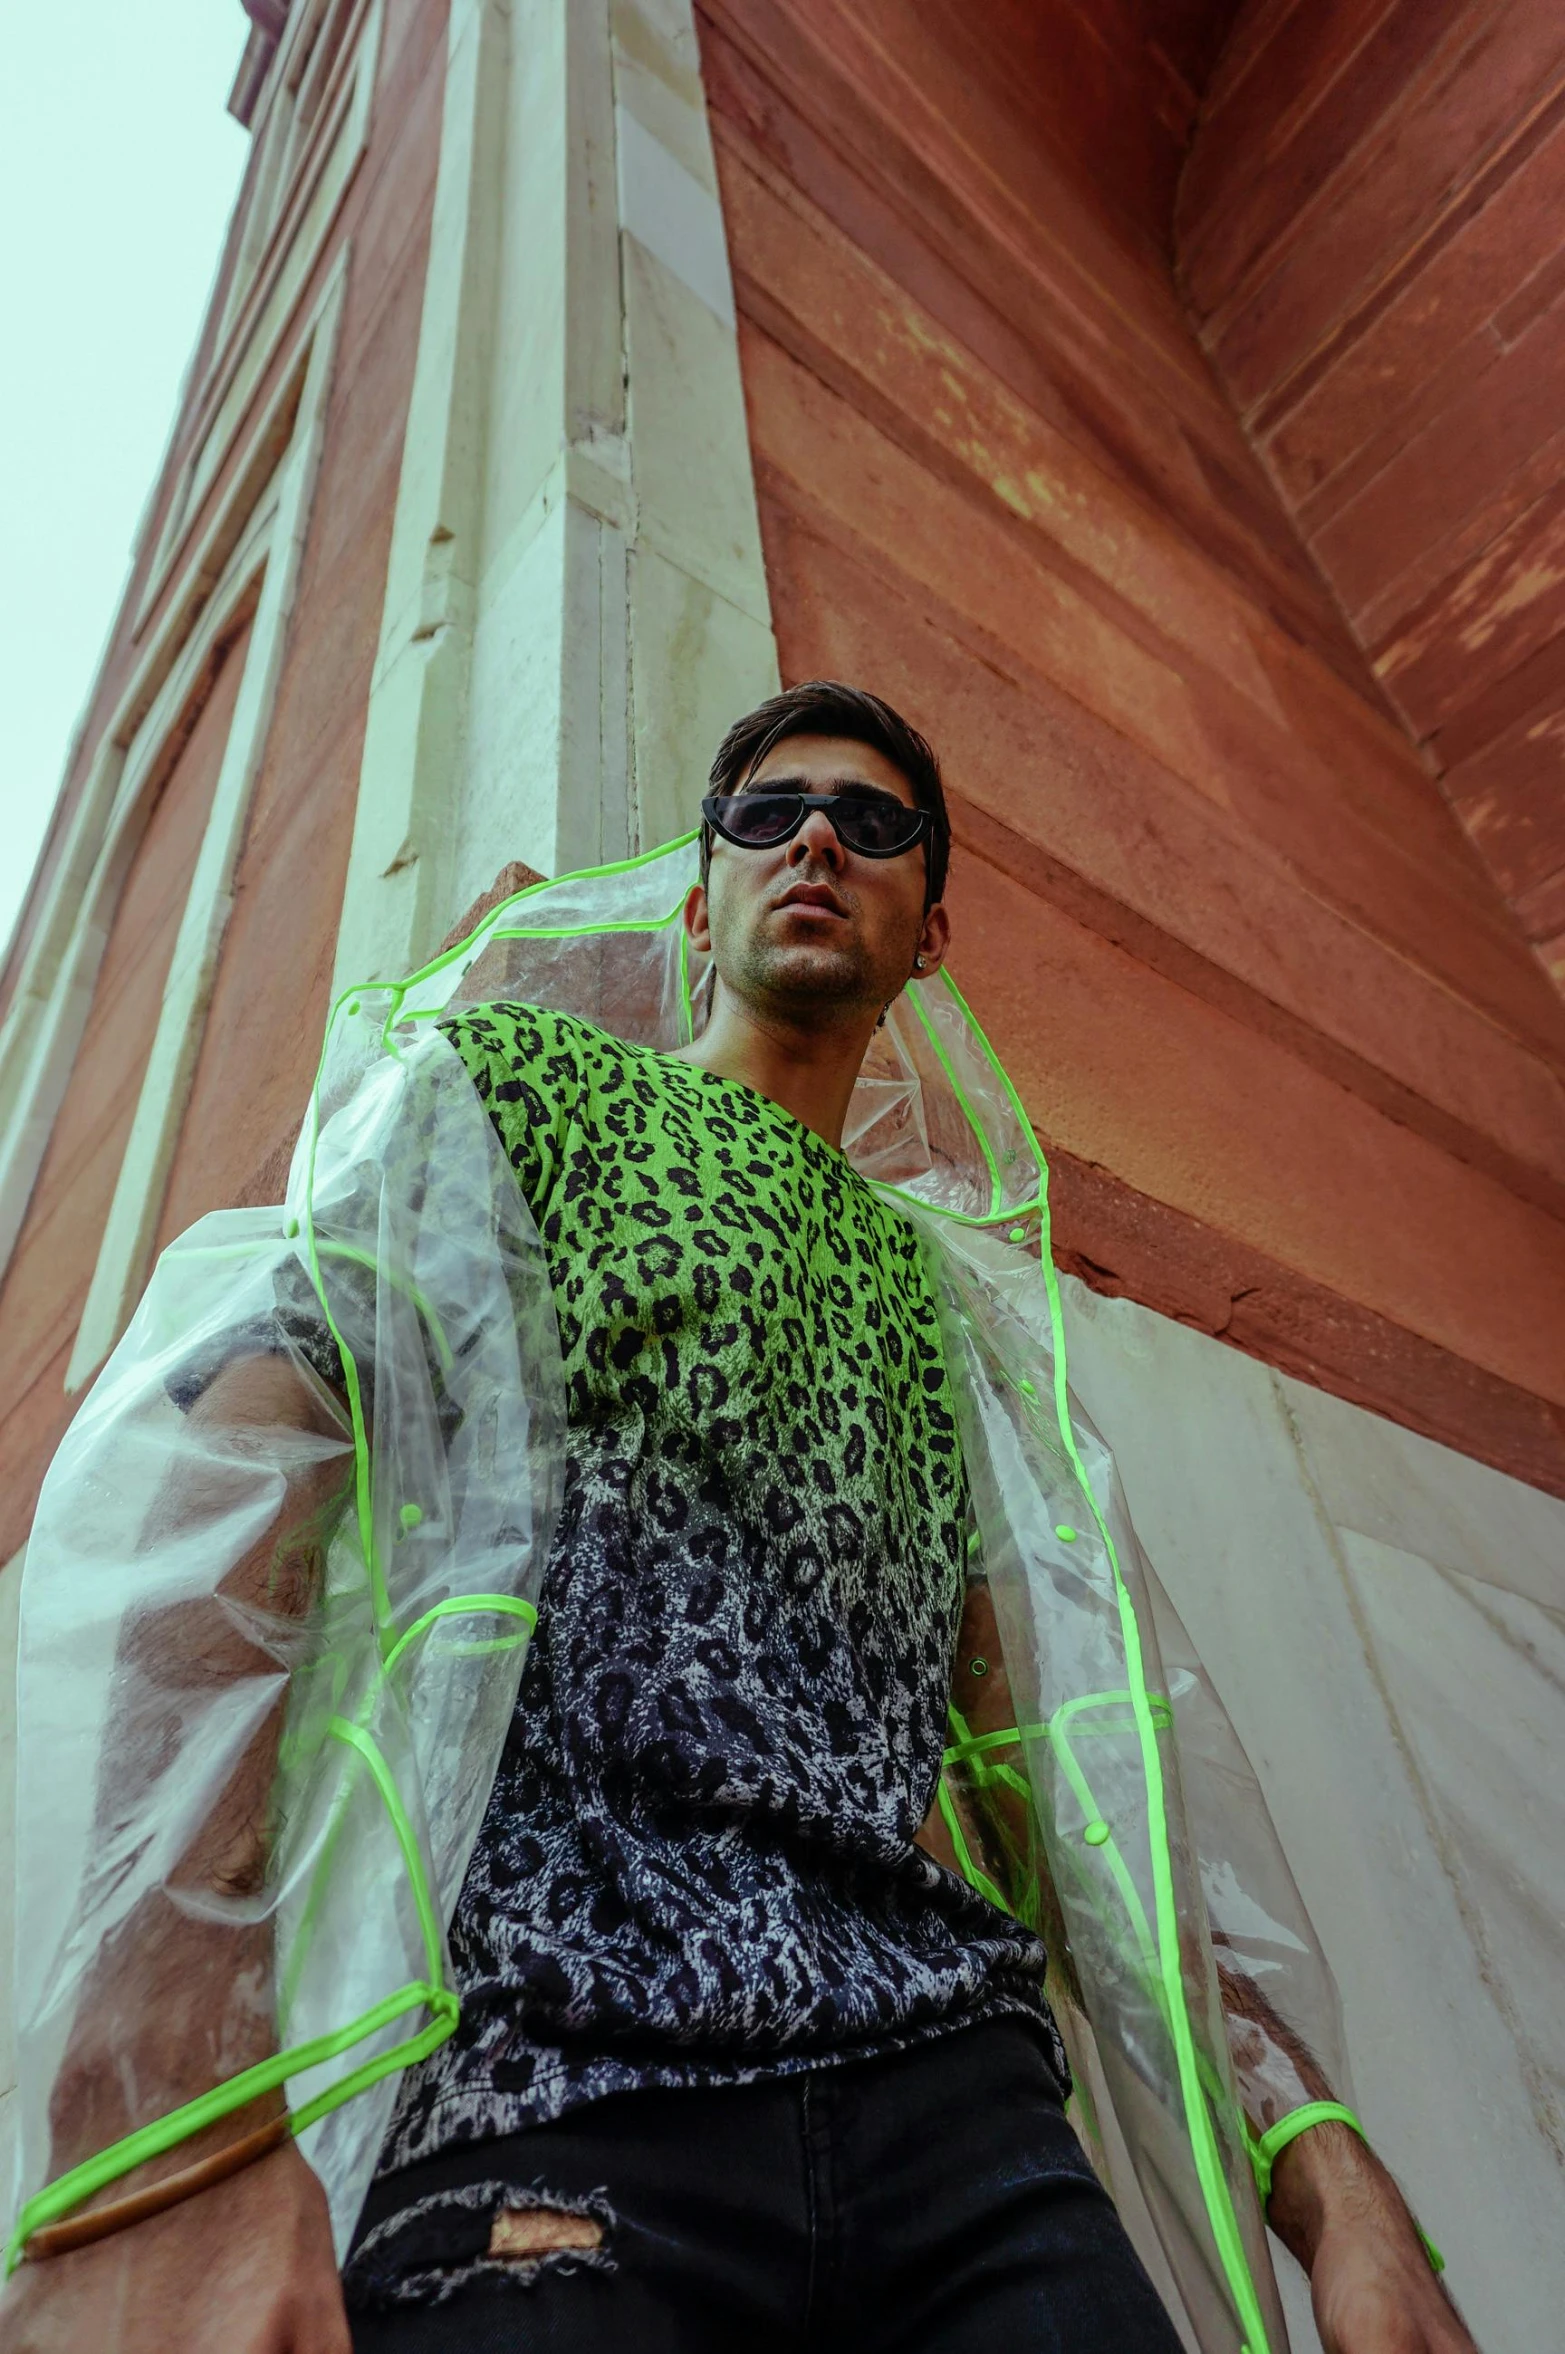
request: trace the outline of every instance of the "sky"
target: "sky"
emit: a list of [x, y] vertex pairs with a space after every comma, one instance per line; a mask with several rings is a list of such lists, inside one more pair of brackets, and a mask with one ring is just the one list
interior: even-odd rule
[[238, 0], [165, 0], [130, 8], [121, 0], [52, 0], [51, 6], [8, 10], [0, 111], [0, 312], [5, 322], [6, 365], [0, 368], [0, 705], [0, 952], [9, 940], [125, 581], [135, 532], [162, 458], [247, 154], [249, 137], [224, 109], [249, 25]]

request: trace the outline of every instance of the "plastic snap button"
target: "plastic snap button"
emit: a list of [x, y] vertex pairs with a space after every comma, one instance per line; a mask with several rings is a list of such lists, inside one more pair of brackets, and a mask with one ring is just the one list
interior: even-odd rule
[[975, 1657], [969, 1663], [969, 1672], [976, 1677], [986, 1676], [989, 1671], [989, 1664], [984, 1657]]
[[1077, 1539], [1078, 1532], [1067, 1524], [1060, 1524], [1055, 1527], [1054, 1533], [1058, 1540], [1067, 1544], [1074, 1543]]
[[286, 1223], [284, 1229], [285, 1238], [293, 1239], [298, 1236], [300, 1229], [299, 1219], [291, 1217]]
[[1025, 1228], [1018, 1225], [1011, 1228], [1008, 1234], [1008, 1240], [1013, 1243], [1019, 1243], [1025, 1240]]
[[1036, 1395], [1035, 1385], [1029, 1378], [1023, 1377], [1018, 1384], [1023, 1395], [1032, 1396]]
[[410, 1530], [420, 1524], [424, 1516], [420, 1507], [416, 1503], [409, 1502], [402, 1505], [399, 1516], [401, 1527], [405, 1530]]
[[1105, 1821], [1098, 1819], [1086, 1825], [1082, 1835], [1085, 1842], [1095, 1847], [1105, 1844], [1110, 1836], [1110, 1828]]

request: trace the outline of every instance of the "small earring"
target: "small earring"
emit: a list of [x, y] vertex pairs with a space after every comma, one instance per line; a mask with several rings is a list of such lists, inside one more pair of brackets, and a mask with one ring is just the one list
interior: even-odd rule
[[926, 961], [925, 956], [921, 953], [916, 955], [915, 960], [915, 969], [921, 972], [925, 969]]

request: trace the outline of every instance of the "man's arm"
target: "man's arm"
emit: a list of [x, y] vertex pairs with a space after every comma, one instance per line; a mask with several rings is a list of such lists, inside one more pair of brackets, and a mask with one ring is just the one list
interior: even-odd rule
[[[1280, 2152], [1273, 2165], [1266, 2220], [1310, 2276], [1316, 2320], [1326, 2354], [1474, 2354], [1473, 2343], [1438, 2279], [1410, 2211], [1390, 2174], [1358, 2134], [1338, 2120], [1328, 2120], [1308, 2128]], [[1296, 2080], [1302, 2101], [1332, 2101], [1337, 2097], [1312, 2054], [1276, 2012], [1252, 1979], [1223, 1961], [1219, 1949], [1218, 1978], [1231, 2046], [1240, 2054], [1252, 2040]]]
[[1275, 2162], [1266, 2220], [1309, 2274], [1315, 2320], [1325, 2354], [1476, 2354], [1474, 2342], [1434, 2271], [1407, 2206], [1389, 2172], [1356, 2133], [1338, 2121], [1311, 2126], [1284, 2149]]
[[[271, 1918], [237, 1927], [232, 1902], [260, 1891], [268, 1869], [272, 1800], [286, 1700], [281, 1695], [257, 1726], [234, 1773], [215, 1795], [166, 1886], [145, 1897], [95, 1960], [51, 2102], [51, 2172], [57, 2175], [276, 2049]], [[109, 2346], [128, 2354], [346, 2354], [349, 2343], [323, 2190], [291, 2140], [240, 2171], [87, 2247], [22, 2263], [0, 2304], [0, 2348], [7, 2354], [79, 2354]], [[223, 1433], [210, 1470], [182, 1471], [160, 1502], [167, 1533], [190, 1539], [224, 1510], [222, 1458], [269, 1451], [289, 1466], [283, 1504], [272, 1526], [208, 1597], [145, 1614], [128, 1625], [115, 1668], [125, 1718], [104, 1759], [99, 1816], [122, 1820], [157, 1767], [161, 1733], [173, 1734], [182, 1708], [223, 1686], [277, 1673], [277, 1643], [303, 1627], [318, 1598], [324, 1547], [342, 1505], [347, 1479], [339, 1430], [321, 1394], [282, 1357], [253, 1356], [223, 1370], [189, 1412], [192, 1432]], [[231, 2116], [107, 2187], [85, 2208], [107, 2207], [209, 2160], [281, 2112], [281, 2093]]]

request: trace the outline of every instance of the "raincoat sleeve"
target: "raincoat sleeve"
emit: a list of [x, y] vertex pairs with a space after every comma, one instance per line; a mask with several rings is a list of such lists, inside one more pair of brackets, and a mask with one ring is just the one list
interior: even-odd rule
[[[1343, 2115], [1348, 2083], [1337, 1993], [1252, 1767], [1218, 1693], [1162, 1585], [1147, 1564], [1147, 1585], [1169, 1692], [1186, 1799], [1196, 1844], [1229, 2055], [1251, 2139], [1251, 2157], [1262, 2199], [1269, 2191], [1271, 2164], [1295, 2133], [1325, 2115]], [[1083, 2015], [1085, 2006], [1025, 1777], [1018, 1771], [1016, 1713], [987, 1577], [970, 1579], [952, 1688], [951, 1732], [937, 1805], [947, 1833], [941, 1852], [980, 1892], [1042, 1934], [1049, 1952], [1049, 1992], [1055, 2003]]]
[[563, 1449], [561, 1377], [547, 1269], [534, 1225], [462, 1060], [438, 1033], [400, 1038], [389, 1024], [368, 1056], [338, 1057], [313, 1101], [283, 1207], [210, 1215], [164, 1251], [139, 1309], [60, 1448], [42, 1491], [23, 1576], [19, 1684], [18, 2131], [9, 2264], [42, 2250], [105, 2205], [266, 2124], [297, 2134], [327, 2189], [340, 2250], [346, 2246], [382, 2139], [399, 2070], [448, 2035], [457, 2018], [444, 1938], [509, 1723], [558, 1499]]
[[993, 1894], [1041, 1930], [1049, 1953], [1049, 1992], [1071, 2056], [1084, 2127], [1113, 2189], [1144, 2203], [1202, 2348], [1285, 2348], [1287, 2340], [1266, 2246], [1263, 2209], [1272, 2157], [1330, 2093], [1344, 2098], [1335, 1991], [1247, 1760], [1181, 1625], [1142, 1556], [1111, 1454], [1063, 1379], [1063, 1328], [1043, 1231], [1027, 1256], [989, 1229], [927, 1224], [998, 1650], [1008, 1678], [1008, 1726], [958, 1712], [946, 1761], [947, 1804]]
[[1251, 2157], [1263, 2201], [1269, 2193], [1272, 2164], [1296, 2133], [1330, 2115], [1357, 2125], [1337, 1988], [1254, 1771], [1226, 1708], [1182, 1621], [1149, 1563], [1142, 1564], [1178, 1744], [1181, 1772], [1215, 1959], [1229, 2054], [1251, 2137]]

